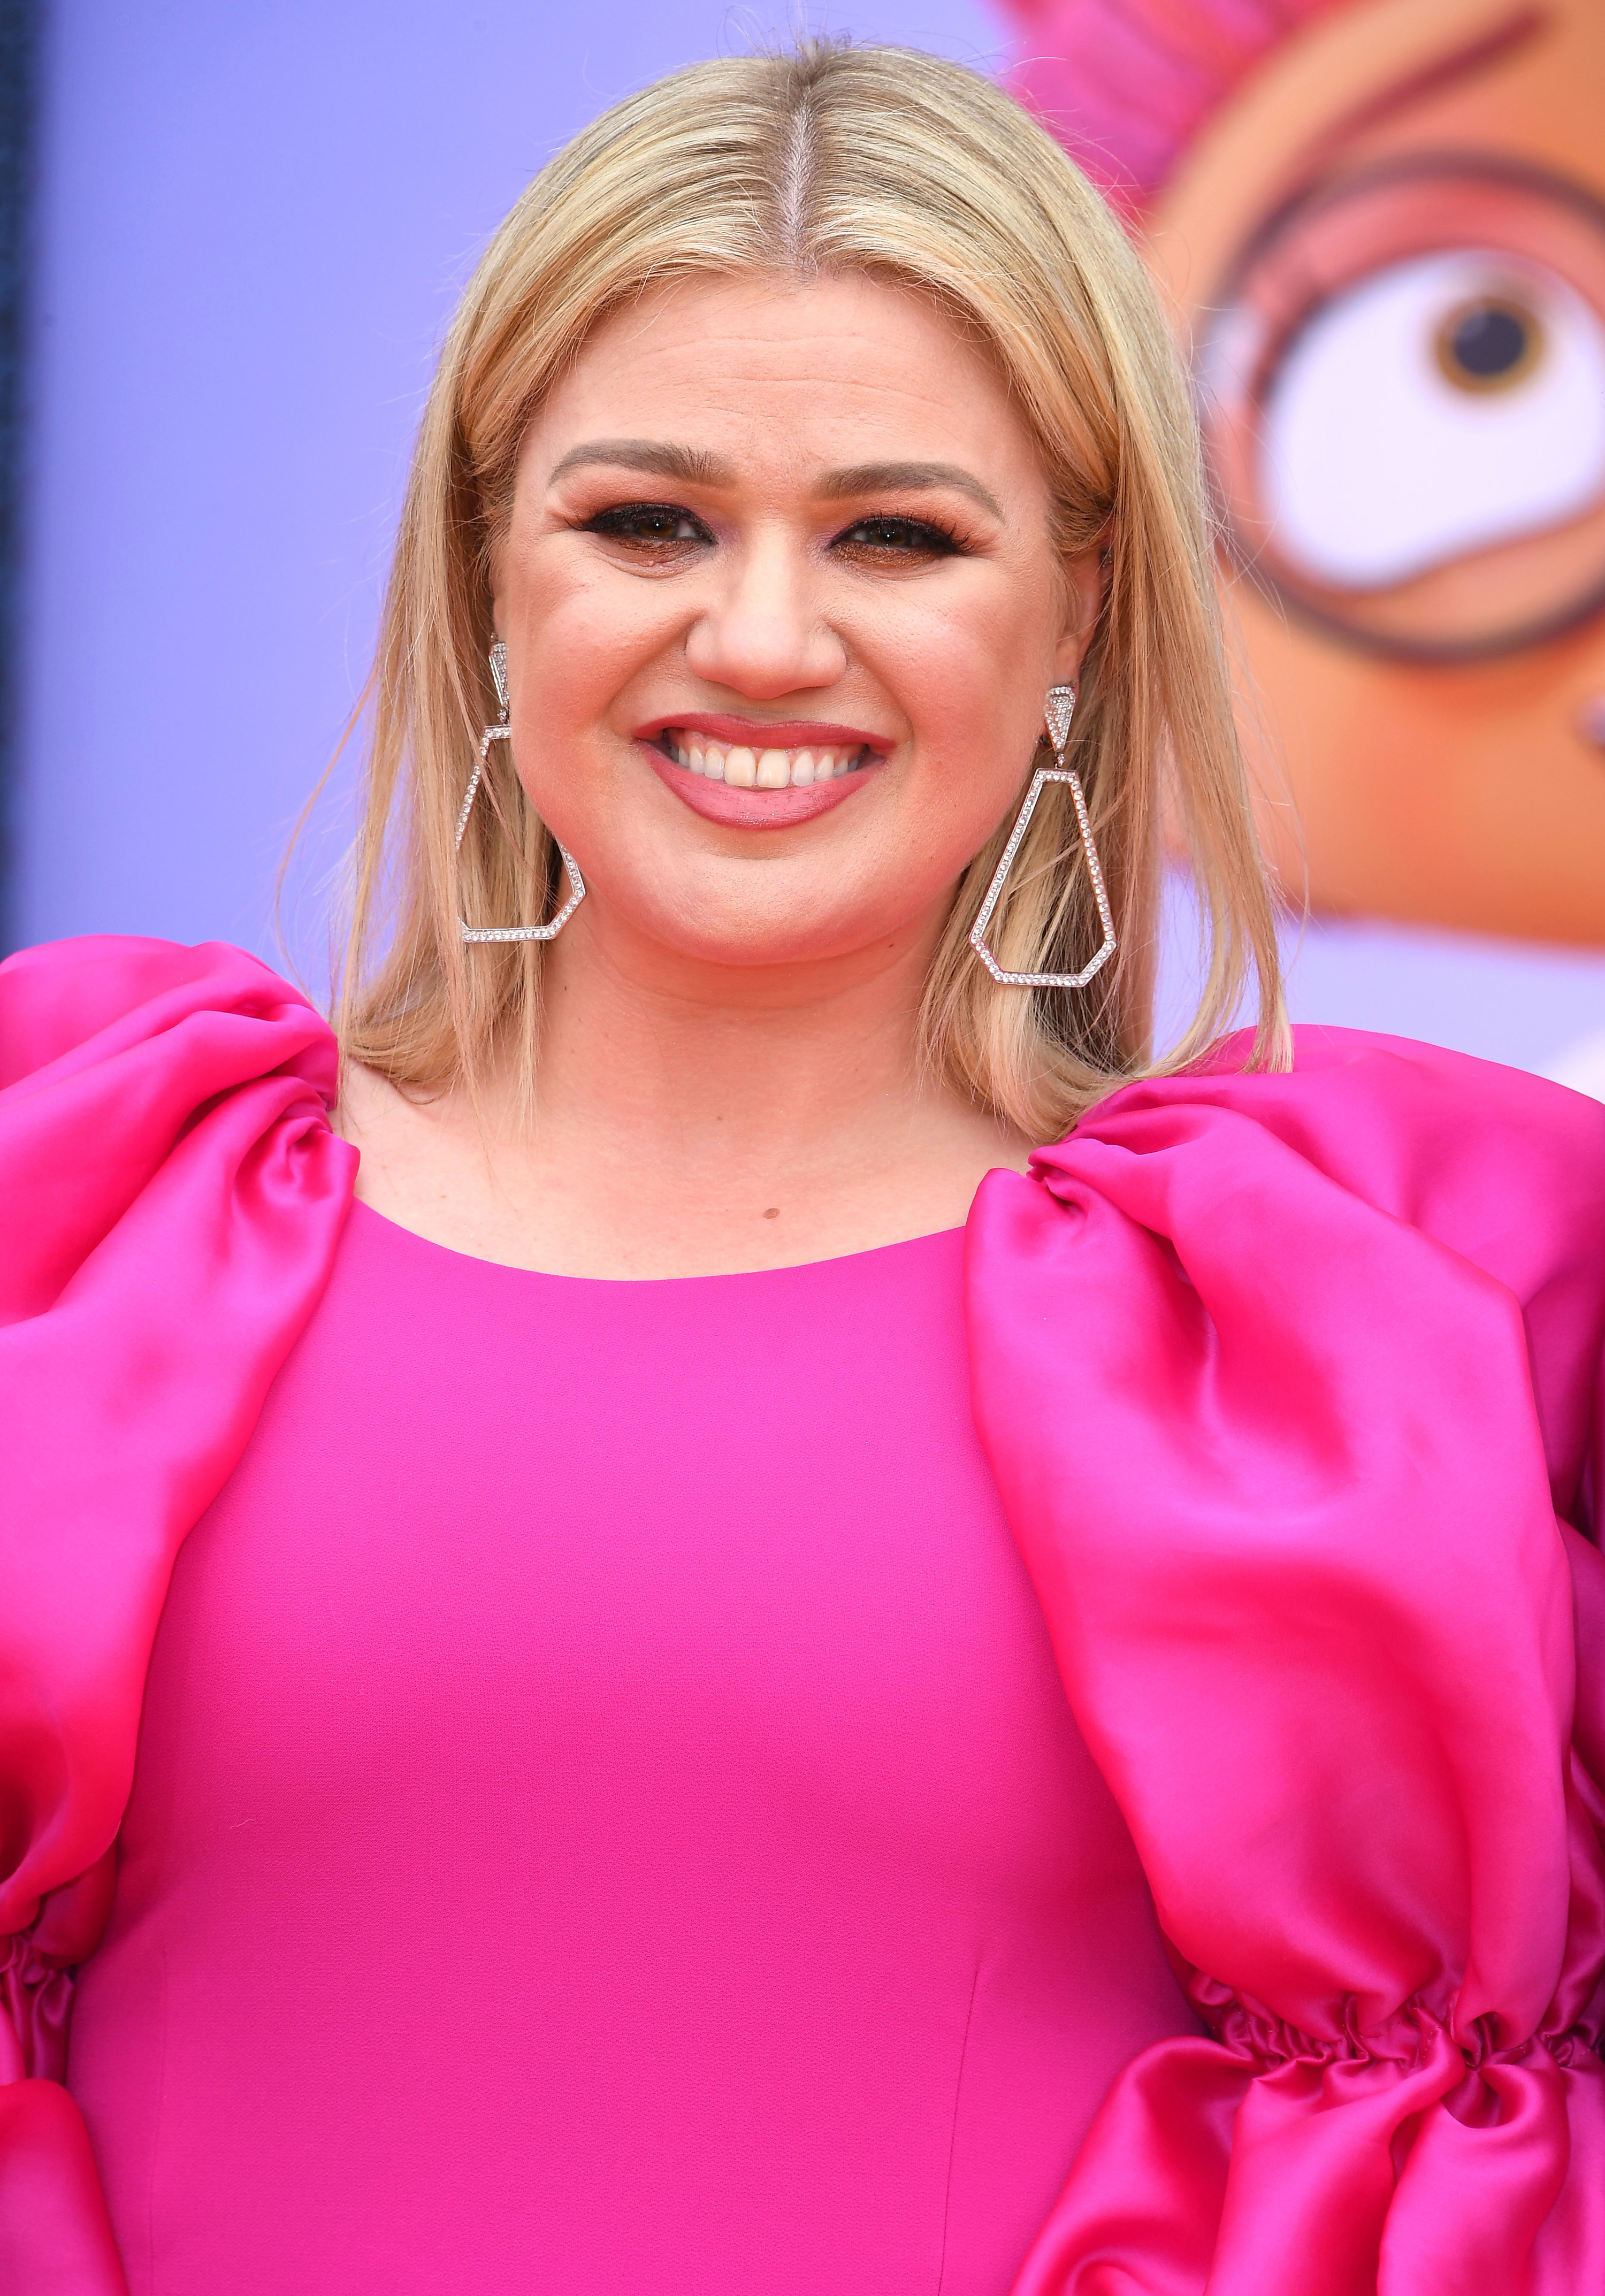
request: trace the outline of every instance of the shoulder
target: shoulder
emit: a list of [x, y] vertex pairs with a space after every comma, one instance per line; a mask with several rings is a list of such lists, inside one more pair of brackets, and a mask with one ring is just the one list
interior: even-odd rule
[[144, 1047], [173, 1057], [197, 1056], [198, 1082], [210, 1065], [260, 1075], [288, 1062], [332, 1100], [335, 1083], [335, 1049], [332, 1030], [302, 994], [249, 952], [221, 941], [188, 946], [142, 936], [94, 935], [30, 947], [0, 964], [0, 1093], [37, 1082]]
[[1582, 1147], [1605, 1141], [1605, 1105], [1546, 1078], [1427, 1043], [1354, 1029], [1302, 1023], [1293, 1029], [1294, 1061], [1287, 1071], [1252, 1071], [1247, 1067], [1252, 1039], [1246, 1030], [1226, 1038], [1185, 1071], [1124, 1086], [1093, 1111], [1090, 1122], [1140, 1108], [1191, 1103], [1235, 1109], [1278, 1133], [1326, 1155], [1405, 1151], [1424, 1138], [1441, 1150], [1471, 1137], [1506, 1136], [1512, 1142]]
[[[1249, 1086], [1252, 1096], [1306, 1112], [1311, 1123], [1325, 1119], [1351, 1140], [1370, 1131], [1402, 1148], [1425, 1137], [1437, 1152], [1497, 1138], [1536, 1152], [1597, 1150], [1605, 1141], [1605, 1104], [1532, 1073], [1423, 1042], [1356, 1029], [1306, 1024], [1294, 1029], [1295, 1065], [1282, 1076], [1235, 1079]], [[1222, 1048], [1215, 1062], [1237, 1069], [1248, 1041], [1239, 1037]]]
[[1066, 1142], [1038, 1152], [1034, 1168], [1042, 1177], [1101, 1146], [1137, 1156], [1190, 1149], [1200, 1179], [1250, 1186], [1272, 1211], [1290, 1162], [1309, 1168], [1373, 1209], [1447, 1242], [1498, 1275], [1526, 1265], [1539, 1242], [1545, 1256], [1605, 1256], [1605, 1105], [1541, 1078], [1423, 1043], [1357, 1030], [1306, 1026], [1295, 1029], [1295, 1065], [1282, 1073], [1248, 1071], [1249, 1037], [1230, 1037], [1187, 1072], [1126, 1086], [1094, 1109]]
[[1156, 1241], [1218, 1327], [1234, 1315], [1293, 1354], [1317, 1342], [1328, 1358], [1408, 1343], [1417, 1355], [1457, 1349], [1496, 1298], [1520, 1312], [1529, 1372], [1561, 1512], [1573, 1508], [1605, 1334], [1605, 1106], [1539, 1078], [1413, 1041], [1324, 1027], [1297, 1030], [1294, 1068], [1278, 1074], [1246, 1071], [1247, 1037], [1230, 1038], [1186, 1073], [1134, 1082], [1098, 1104], [1065, 1140], [1036, 1153], [1031, 1187], [995, 1174], [978, 1209], [975, 1258], [1013, 1283], [1029, 1254], [1075, 1267], [1077, 1285], [1103, 1265], [1121, 1296], [1135, 1303], [1133, 1270]]
[[[323, 1267], [349, 1200], [356, 1154], [331, 1132], [326, 1112], [335, 1098], [339, 1062], [332, 1031], [305, 997], [250, 954], [220, 942], [189, 947], [151, 939], [96, 936], [29, 949], [0, 964], [0, 1326], [43, 1313], [104, 1242], [142, 1204], [129, 1267], [166, 1264], [171, 1286], [185, 1254], [204, 1260], [203, 1239], [251, 1230], [252, 1250], [233, 1252], [239, 1268], [260, 1250], [276, 1266]], [[142, 1298], [144, 1275], [129, 1277]]]

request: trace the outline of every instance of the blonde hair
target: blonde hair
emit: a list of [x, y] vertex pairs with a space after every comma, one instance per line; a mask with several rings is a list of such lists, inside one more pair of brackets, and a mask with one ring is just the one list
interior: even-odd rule
[[[455, 820], [492, 702], [490, 557], [509, 515], [518, 452], [533, 412], [603, 317], [650, 286], [706, 275], [869, 275], [930, 296], [995, 363], [1040, 449], [1063, 552], [1104, 551], [1107, 594], [1081, 677], [1070, 757], [1084, 782], [1114, 911], [1119, 952], [1086, 991], [1023, 991], [995, 986], [966, 939], [1020, 800], [962, 877], [926, 983], [921, 1049], [950, 1083], [1037, 1140], [1060, 1135], [1096, 1098], [1150, 1065], [1164, 809], [1192, 868], [1205, 936], [1200, 999], [1168, 1069], [1196, 1056], [1233, 1019], [1254, 975], [1259, 996], [1253, 1060], [1280, 1065], [1286, 1054], [1273, 906], [1255, 835], [1224, 656], [1195, 429], [1175, 356], [1142, 266], [1099, 194], [1027, 113], [979, 75], [918, 52], [808, 39], [791, 53], [706, 62], [660, 80], [603, 114], [541, 170], [496, 234], [469, 284], [446, 342], [418, 439], [370, 690], [373, 723], [336, 1016], [345, 1054], [404, 1086], [428, 1092], [476, 1078], [512, 1043], [531, 1077], [540, 1011], [541, 944], [462, 945], [455, 919], [539, 922], [557, 891], [556, 846], [528, 803], [501, 742], [491, 747], [487, 787], [454, 860]], [[1065, 784], [1046, 785], [989, 936], [1008, 970], [1069, 972], [1085, 964], [1101, 935]]]

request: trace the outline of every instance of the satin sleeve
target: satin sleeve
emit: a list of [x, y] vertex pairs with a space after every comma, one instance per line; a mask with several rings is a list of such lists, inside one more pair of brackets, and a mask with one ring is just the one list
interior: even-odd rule
[[1564, 2296], [1605, 2286], [1605, 2070], [1599, 2055], [1605, 1942], [1605, 1565], [1592, 1541], [1605, 1312], [1605, 1109], [1533, 1078], [1395, 1040], [1302, 1030], [1292, 1075], [1193, 1074], [1122, 1091], [1022, 1176], [990, 1175], [971, 1217], [966, 1273], [975, 1417], [1046, 1617], [1074, 1714], [1131, 1827], [1167, 1939], [1208, 2033], [1163, 2041], [1116, 2082], [1017, 2284], [1017, 2296]]
[[0, 1549], [0, 2285], [15, 2296], [123, 2296], [125, 2284], [81, 2118], [62, 2084], [73, 1966], [94, 1948], [111, 1906], [116, 1833], [130, 1789], [146, 1666], [177, 1547], [240, 1458], [268, 1387], [323, 1291], [350, 1200], [356, 1154], [329, 1128], [338, 1066], [331, 1031], [308, 1004], [266, 968], [235, 948], [101, 937], [28, 951], [0, 965], [0, 1449], [6, 1483]]

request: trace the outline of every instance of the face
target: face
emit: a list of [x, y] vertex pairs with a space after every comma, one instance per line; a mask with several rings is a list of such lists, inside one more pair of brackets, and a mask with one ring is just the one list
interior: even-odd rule
[[1196, 363], [1210, 452], [1240, 562], [1255, 572], [1232, 587], [1256, 699], [1294, 808], [1270, 808], [1271, 843], [1291, 886], [1308, 881], [1315, 904], [1534, 938], [1605, 943], [1605, 12], [1595, 0], [1395, 0], [1388, 9], [1343, 10], [1291, 44], [1211, 126], [1150, 217], [1152, 253]]
[[962, 872], [1020, 798], [1051, 685], [1074, 678], [1097, 603], [1096, 563], [1064, 565], [1051, 544], [1049, 490], [1033, 444], [990, 366], [921, 298], [857, 277], [796, 288], [741, 278], [685, 283], [651, 295], [606, 324], [543, 406], [522, 444], [510, 524], [494, 567], [495, 624], [507, 648], [513, 758], [536, 811], [581, 865], [590, 895], [552, 950], [570, 964], [609, 947], [619, 962], [768, 971], [933, 946]]

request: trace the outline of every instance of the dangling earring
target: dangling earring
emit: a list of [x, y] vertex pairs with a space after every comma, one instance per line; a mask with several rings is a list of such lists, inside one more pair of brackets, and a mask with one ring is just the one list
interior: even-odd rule
[[[1087, 985], [1115, 951], [1117, 942], [1107, 891], [1090, 823], [1085, 794], [1077, 774], [1064, 765], [1065, 750], [1077, 696], [1073, 685], [1052, 686], [1046, 697], [1044, 723], [1055, 756], [1055, 767], [1037, 768], [968, 938], [996, 983], [1011, 987], [1079, 988]], [[1010, 869], [1032, 818], [1043, 785], [1050, 781], [1069, 783], [1103, 934], [1102, 943], [1083, 971], [1069, 974], [1011, 972], [1001, 967], [984, 939]]]
[[[484, 727], [476, 763], [457, 819], [453, 852], [459, 854], [472, 806], [482, 779], [488, 750], [494, 741], [511, 741], [505, 646], [499, 639], [493, 644], [488, 659], [499, 705], [499, 720]], [[569, 899], [546, 925], [474, 929], [459, 918], [459, 928], [463, 943], [551, 941], [561, 931], [586, 895], [583, 876], [573, 857], [560, 843], [558, 849], [572, 886]]]

